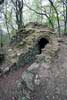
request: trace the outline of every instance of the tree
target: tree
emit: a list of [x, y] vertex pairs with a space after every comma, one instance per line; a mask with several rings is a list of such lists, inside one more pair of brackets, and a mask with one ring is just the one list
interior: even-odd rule
[[6, 3], [5, 13], [4, 14], [6, 27], [7, 28], [7, 32], [10, 40], [10, 36], [8, 24], [9, 24], [8, 19], [8, 13], [7, 9], [7, 5]]
[[40, 17], [45, 16], [46, 17], [51, 25], [51, 26], [54, 30], [54, 26], [50, 18], [45, 9], [44, 8], [44, 12], [40, 12], [27, 5], [25, 1], [24, 5], [34, 12], [38, 15], [42, 16]]
[[58, 12], [55, 6], [54, 5], [52, 0], [49, 0], [49, 1], [51, 5], [54, 9], [56, 13], [57, 17], [58, 27], [59, 37], [60, 35], [60, 28], [59, 17]]
[[0, 6], [3, 2], [4, 4], [4, 0], [0, 0]]
[[17, 0], [15, 1], [11, 0], [14, 5], [15, 9], [16, 21], [17, 27], [18, 25], [18, 30], [19, 30], [24, 27], [23, 16], [23, 0]]
[[65, 8], [66, 10], [65, 13], [66, 11], [65, 16], [65, 29], [64, 33], [67, 34], [67, 0], [65, 0], [65, 4], [66, 8]]

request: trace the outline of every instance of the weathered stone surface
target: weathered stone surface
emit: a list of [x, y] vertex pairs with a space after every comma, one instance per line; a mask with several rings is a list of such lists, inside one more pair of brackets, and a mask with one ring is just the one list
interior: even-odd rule
[[[38, 100], [42, 100], [46, 99], [51, 100], [49, 99], [50, 97], [46, 94], [53, 93], [53, 90], [51, 93], [50, 88], [54, 88], [54, 84], [52, 79], [52, 75], [50, 70], [48, 69], [50, 69], [50, 65], [49, 65], [53, 57], [49, 52], [51, 49], [51, 53], [52, 52], [54, 51], [53, 50], [56, 50], [53, 52], [55, 53], [55, 51], [58, 51], [58, 50], [57, 46], [56, 49], [55, 49], [52, 50], [52, 48], [50, 49], [48, 50], [48, 49], [46, 49], [48, 47], [44, 48], [47, 50], [49, 51], [46, 51], [47, 53], [47, 56], [50, 56], [48, 57], [44, 56], [46, 55], [46, 53], [44, 52], [41, 54], [37, 56], [37, 58], [36, 63], [34, 63], [28, 68], [27, 69], [22, 75], [22, 78], [20, 82], [21, 84], [24, 83], [24, 85], [21, 85], [22, 91], [20, 88], [18, 92], [20, 93], [21, 90], [22, 95], [18, 94], [20, 95], [20, 99], [18, 100], [21, 100], [22, 96], [23, 98], [24, 96], [26, 100], [36, 100], [34, 99]], [[30, 94], [25, 94], [25, 96], [23, 94], [23, 92], [22, 92], [25, 86], [26, 84], [27, 89], [26, 87], [25, 91], [28, 91], [29, 89]], [[27, 98], [27, 95], [29, 95], [29, 98]], [[46, 86], [47, 83], [47, 88]], [[50, 81], [51, 79], [52, 81]], [[29, 92], [25, 92], [27, 93]], [[49, 58], [49, 61], [48, 59]], [[32, 87], [34, 88], [31, 88]]]
[[61, 38], [58, 38], [58, 42], [63, 42], [65, 41]]
[[[55, 40], [50, 41], [50, 43], [46, 45], [47, 46], [43, 49], [41, 54], [37, 54], [36, 57], [35, 63], [34, 63], [28, 68], [27, 69], [22, 75], [21, 81], [19, 81], [21, 84], [21, 88], [23, 89], [18, 88], [19, 92], [18, 90], [19, 95], [18, 93], [19, 97], [18, 95], [19, 100], [22, 100], [20, 99], [24, 98], [24, 100], [58, 100], [59, 98], [59, 96], [55, 97], [54, 95], [55, 87], [53, 75], [50, 69], [51, 69], [51, 66], [50, 65], [53, 61], [54, 57], [57, 57], [58, 53], [60, 49], [59, 44], [57, 41], [57, 39], [53, 37], [54, 39]], [[56, 90], [59, 92], [59, 89]], [[51, 90], [52, 88], [52, 92]], [[27, 88], [24, 88], [25, 87]], [[24, 91], [26, 92], [23, 92]]]
[[[21, 40], [20, 42], [19, 40], [19, 36], [17, 41], [18, 41], [17, 45], [14, 46], [14, 48], [9, 48], [8, 53], [8, 55], [10, 59], [11, 63], [16, 63], [17, 67], [20, 67], [24, 65], [31, 65], [22, 75], [21, 79], [17, 83], [18, 100], [54, 100], [55, 97], [54, 96], [55, 86], [54, 81], [53, 74], [50, 69], [51, 69], [50, 65], [53, 60], [55, 56], [56, 58], [59, 50], [60, 50], [58, 41], [57, 40], [56, 36], [53, 31], [48, 29], [49, 28], [45, 28], [40, 26], [35, 25], [38, 27], [33, 28], [35, 27], [28, 28], [27, 26], [26, 31], [28, 31], [28, 34], [31, 30], [32, 33], [27, 35], [27, 36], [24, 37], [26, 38], [21, 38]], [[48, 40], [49, 42], [45, 47], [44, 49], [43, 47], [41, 54], [39, 54], [39, 52], [38, 41], [42, 38], [44, 38]], [[59, 91], [61, 90], [57, 89], [58, 93], [59, 93]], [[35, 62], [35, 63], [32, 62], [36, 61]], [[52, 88], [52, 92], [51, 90]], [[58, 98], [57, 100], [59, 100]]]
[[[18, 95], [19, 95], [19, 100], [21, 100], [21, 98], [25, 98], [25, 100], [32, 100], [32, 97], [31, 96], [32, 96], [32, 93], [34, 93], [35, 90], [40, 87], [41, 84], [42, 84], [43, 80], [42, 78], [44, 78], [44, 73], [43, 73], [44, 72], [44, 67], [45, 69], [48, 69], [49, 67], [47, 64], [44, 63], [42, 64], [42, 67], [41, 67], [41, 64], [38, 64], [38, 63], [34, 63], [22, 74], [22, 77], [20, 82], [21, 83], [21, 87], [18, 86], [19, 84], [17, 84], [18, 92], [19, 94]], [[43, 68], [43, 70], [42, 70], [43, 72], [41, 72], [41, 68]], [[40, 72], [42, 73], [40, 74]], [[45, 73], [45, 75], [47, 74]], [[46, 78], [47, 76], [45, 76]], [[42, 74], [43, 74], [43, 75]], [[22, 94], [22, 95], [21, 95]], [[40, 100], [40, 99], [39, 99]]]
[[[51, 29], [48, 29], [48, 28], [44, 27], [44, 25], [38, 24], [37, 23], [29, 23], [29, 25], [26, 25], [25, 29], [23, 31], [21, 30], [19, 31], [19, 33], [17, 33], [18, 37], [14, 37], [17, 38], [14, 40], [14, 42], [12, 42], [14, 47], [11, 48], [8, 48], [8, 55], [7, 58], [9, 58], [10, 61], [11, 63], [17, 63], [17, 65], [18, 67], [23, 66], [24, 64], [32, 64], [35, 60], [36, 59], [36, 55], [38, 55], [39, 53], [38, 41], [42, 38], [44, 38], [48, 40], [50, 45], [53, 45], [53, 42], [55, 40], [57, 41], [56, 37], [55, 32], [53, 32]], [[18, 38], [18, 39], [20, 39], [20, 41], [18, 40], [18, 42], [16, 40]], [[15, 45], [14, 45], [14, 42], [17, 42], [17, 43], [15, 43]], [[30, 27], [30, 25], [32, 26]], [[22, 38], [20, 39], [20, 37]], [[53, 40], [53, 38], [55, 39]], [[23, 37], [23, 36], [25, 36]], [[24, 35], [25, 34], [25, 35]], [[22, 36], [21, 36], [22, 35]], [[49, 47], [50, 48], [50, 47]], [[19, 64], [18, 64], [19, 63]]]
[[[54, 66], [50, 66], [50, 64], [48, 63], [39, 63], [41, 64], [37, 63], [33, 63], [22, 75], [21, 81], [18, 81], [21, 83], [21, 87], [19, 88], [18, 86], [18, 96], [19, 100], [23, 100], [22, 98], [24, 98], [24, 100], [65, 100], [67, 99], [67, 88], [64, 87], [67, 87], [67, 85], [64, 83], [65, 81], [64, 75], [62, 78], [62, 74], [60, 77], [60, 73], [61, 73], [63, 72], [59, 72], [59, 71], [56, 66], [52, 65]], [[52, 68], [55, 67], [57, 68]], [[19, 85], [18, 83], [17, 85]], [[28, 70], [29, 69], [31, 70]], [[32, 87], [34, 88], [31, 88]]]

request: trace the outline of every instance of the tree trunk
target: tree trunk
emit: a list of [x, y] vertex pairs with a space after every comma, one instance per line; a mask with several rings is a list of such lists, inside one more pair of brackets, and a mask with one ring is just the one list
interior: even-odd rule
[[57, 10], [52, 1], [53, 0], [49, 0], [49, 1], [54, 9], [56, 13], [57, 17], [58, 26], [59, 38], [60, 36], [60, 25], [59, 18]]
[[13, 1], [15, 0], [11, 0], [15, 7], [16, 12], [15, 10], [16, 18], [16, 23], [18, 27], [18, 31], [19, 30], [24, 27], [23, 18], [23, 0], [19, 1], [21, 0], [16, 0], [16, 2]]
[[66, 9], [65, 20], [65, 29], [64, 33], [67, 34], [67, 0], [66, 1]]

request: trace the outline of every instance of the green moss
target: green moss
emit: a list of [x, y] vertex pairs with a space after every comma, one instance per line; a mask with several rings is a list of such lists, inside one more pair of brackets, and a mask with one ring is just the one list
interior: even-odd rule
[[40, 52], [39, 51], [37, 46], [33, 46], [35, 47], [29, 49], [25, 54], [21, 54], [21, 57], [20, 55], [19, 59], [17, 63], [17, 67], [19, 67], [23, 65], [29, 65], [33, 63], [36, 59], [36, 55]]

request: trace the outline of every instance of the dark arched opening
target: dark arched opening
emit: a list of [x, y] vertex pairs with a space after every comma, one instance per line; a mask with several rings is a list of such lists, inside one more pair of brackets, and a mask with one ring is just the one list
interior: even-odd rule
[[4, 54], [0, 54], [0, 64], [2, 64], [3, 63], [5, 59], [5, 55]]
[[41, 54], [42, 50], [49, 42], [47, 39], [43, 38], [42, 38], [38, 41], [39, 53], [40, 54]]

